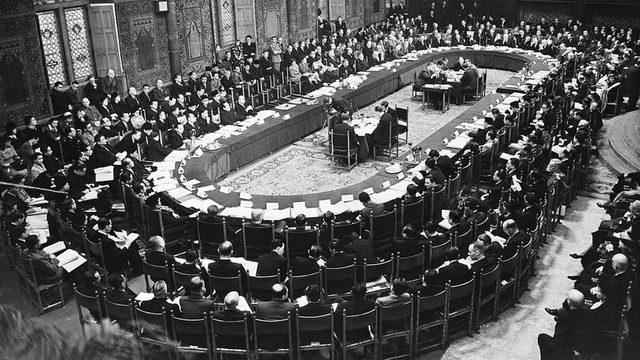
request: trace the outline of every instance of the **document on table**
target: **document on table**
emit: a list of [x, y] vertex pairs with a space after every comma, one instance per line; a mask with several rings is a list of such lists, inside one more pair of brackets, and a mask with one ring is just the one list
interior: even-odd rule
[[257, 272], [258, 263], [257, 262], [248, 260], [241, 257], [233, 257], [229, 259], [231, 260], [229, 261], [242, 265], [246, 271], [248, 275], [255, 277]]
[[42, 249], [42, 250], [48, 254], [53, 255], [60, 252], [65, 251], [66, 247], [65, 243], [63, 241], [59, 241], [57, 242]]
[[114, 169], [113, 165], [109, 165], [111, 166], [102, 167], [94, 169], [95, 178], [96, 182], [109, 182], [114, 180]]
[[86, 259], [83, 257], [76, 251], [72, 249], [68, 249], [56, 256], [56, 257], [59, 262], [60, 266], [68, 273], [70, 273], [85, 263]]

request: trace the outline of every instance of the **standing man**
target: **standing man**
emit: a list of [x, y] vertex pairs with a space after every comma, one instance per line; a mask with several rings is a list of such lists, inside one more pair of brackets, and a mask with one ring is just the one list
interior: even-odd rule
[[275, 36], [274, 35], [271, 39], [270, 49], [271, 61], [273, 63], [273, 67], [275, 71], [279, 73], [280, 71], [280, 67], [282, 60], [282, 52], [283, 52], [281, 44], [280, 44]]

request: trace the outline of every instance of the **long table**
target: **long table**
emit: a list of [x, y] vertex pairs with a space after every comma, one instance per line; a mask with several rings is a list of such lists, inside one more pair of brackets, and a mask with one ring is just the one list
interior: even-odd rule
[[[193, 179], [199, 180], [202, 186], [209, 185], [230, 172], [261, 158], [321, 128], [323, 121], [323, 109], [321, 104], [313, 105], [301, 104], [290, 110], [280, 112], [281, 117], [269, 119], [263, 124], [248, 128], [246, 132], [220, 141], [224, 146], [215, 151], [207, 152], [196, 158], [190, 158], [182, 163], [182, 169], [186, 180]], [[416, 60], [408, 60], [387, 70], [369, 73], [367, 79], [356, 89], [338, 89], [334, 96], [350, 100], [357, 109], [368, 105], [388, 95], [413, 82], [416, 74], [424, 69], [427, 63], [445, 58], [451, 63], [462, 57], [469, 59], [480, 68], [494, 68], [518, 72], [505, 82], [510, 88], [523, 81], [523, 71], [525, 67], [532, 72], [548, 71], [553, 60], [540, 54], [508, 48], [465, 48], [433, 49], [431, 52], [418, 56]], [[319, 200], [329, 200], [333, 203], [340, 202], [343, 195], [356, 195], [364, 189], [371, 188], [381, 192], [381, 184], [393, 185], [402, 180], [397, 177], [381, 171], [362, 182], [331, 191], [310, 194], [272, 195], [251, 194], [251, 207], [264, 209], [267, 203], [279, 203], [280, 208], [290, 207], [293, 203], [302, 202], [309, 208], [319, 207]], [[506, 95], [498, 93], [492, 93], [487, 95], [462, 114], [446, 124], [419, 144], [424, 149], [442, 149], [446, 147], [443, 143], [443, 139], [452, 136], [457, 126], [470, 120], [503, 99]], [[207, 193], [208, 197], [225, 208], [236, 208], [242, 203], [238, 192], [222, 193], [218, 187]], [[247, 209], [233, 213], [249, 214]], [[405, 171], [410, 168], [405, 164]], [[404, 159], [405, 153], [399, 158]]]

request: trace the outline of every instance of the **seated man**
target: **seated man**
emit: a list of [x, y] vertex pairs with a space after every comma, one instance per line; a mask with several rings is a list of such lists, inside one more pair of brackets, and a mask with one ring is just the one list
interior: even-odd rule
[[389, 137], [391, 133], [392, 138], [391, 141], [393, 141], [393, 137], [394, 129], [397, 125], [397, 121], [395, 117], [392, 113], [387, 101], [383, 101], [380, 105], [376, 107], [376, 111], [382, 113], [380, 120], [377, 126], [371, 135], [371, 148], [382, 147], [391, 146]]
[[514, 219], [507, 219], [503, 224], [503, 231], [508, 237], [504, 246], [503, 253], [502, 255], [504, 259], [508, 259], [517, 253], [519, 247], [527, 244], [529, 240], [529, 236], [525, 232], [521, 231]]
[[[224, 309], [213, 312], [212, 315], [213, 319], [225, 321], [236, 321], [243, 320], [246, 313], [238, 309], [238, 305], [240, 301], [240, 295], [234, 291], [230, 291], [224, 298]], [[244, 334], [238, 334], [231, 331], [226, 331], [225, 327], [221, 326], [215, 326], [214, 330], [216, 338], [216, 344], [221, 347], [232, 348], [242, 348], [246, 346], [246, 340]]]
[[[342, 149], [346, 150], [348, 146], [350, 150], [357, 150], [359, 146], [358, 139], [357, 135], [355, 133], [353, 128], [345, 123], [344, 121], [349, 119], [347, 114], [340, 114], [335, 117], [335, 123], [333, 127], [333, 144], [334, 148], [338, 149]], [[341, 152], [338, 152], [338, 156], [342, 154]], [[347, 136], [349, 141], [347, 144]]]
[[361, 211], [360, 216], [364, 229], [369, 229], [369, 222], [372, 217], [379, 216], [384, 214], [384, 205], [376, 203], [372, 201], [370, 195], [366, 192], [361, 192], [358, 197], [360, 201], [364, 207]]
[[409, 293], [409, 287], [405, 279], [401, 278], [397, 278], [392, 281], [391, 290], [391, 294], [377, 298], [376, 303], [383, 306], [388, 306], [393, 304], [407, 301], [411, 299], [411, 295]]
[[458, 285], [471, 280], [473, 275], [469, 267], [459, 261], [460, 257], [459, 251], [457, 247], [450, 247], [445, 254], [445, 261], [441, 266], [436, 269], [441, 284], [445, 284], [450, 281], [452, 285]]
[[327, 314], [331, 312], [332, 308], [330, 303], [325, 303], [323, 296], [323, 292], [320, 286], [316, 284], [308, 286], [305, 290], [305, 296], [308, 303], [300, 307], [298, 314], [304, 316], [318, 316]]
[[63, 268], [58, 266], [59, 263], [55, 256], [48, 254], [39, 248], [39, 238], [35, 235], [29, 235], [26, 240], [25, 244], [26, 248], [26, 257], [31, 260], [35, 274], [36, 279], [35, 279], [38, 284], [50, 284], [62, 279], [64, 272]]
[[168, 301], [168, 291], [166, 282], [163, 280], [159, 280], [153, 284], [152, 289], [154, 296], [151, 300], [143, 301], [140, 304], [140, 309], [150, 312], [156, 313], [160, 313], [165, 310], [168, 312], [172, 311], [176, 315], [180, 313], [180, 309], [178, 305], [174, 303]]
[[289, 301], [287, 287], [281, 283], [277, 283], [272, 286], [272, 300], [263, 302], [258, 302], [255, 306], [256, 317], [261, 319], [274, 320], [281, 319], [287, 317], [289, 313], [291, 313], [295, 307], [295, 304]]
[[182, 316], [186, 318], [201, 318], [205, 312], [212, 311], [214, 308], [214, 304], [213, 300], [205, 298], [205, 282], [198, 276], [192, 278], [186, 289], [186, 295], [179, 298], [180, 307], [182, 311]]
[[592, 325], [589, 323], [590, 317], [584, 303], [584, 295], [577, 290], [571, 289], [562, 308], [556, 312], [555, 317], [556, 322], [554, 335], [543, 334], [539, 334], [538, 341], [542, 360], [561, 359], [568, 359], [575, 358], [586, 348], [591, 337], [590, 332]]
[[122, 241], [113, 229], [112, 223], [109, 218], [104, 217], [99, 219], [97, 225], [98, 229], [97, 234], [97, 240], [101, 242], [103, 251], [105, 269], [110, 273], [126, 273], [132, 268], [134, 273], [139, 273], [141, 270], [141, 262], [137, 244], [135, 241], [127, 248], [121, 248], [117, 245]]
[[264, 254], [258, 257], [257, 262], [258, 262], [257, 273], [258, 276], [268, 276], [277, 274], [279, 272], [282, 278], [286, 277], [287, 265], [287, 261], [284, 257], [285, 251], [285, 245], [281, 238], [275, 238], [272, 242], [272, 251], [268, 254]]
[[[247, 276], [245, 268], [240, 264], [235, 263], [231, 261], [231, 258], [234, 254], [233, 244], [229, 241], [225, 241], [218, 246], [218, 251], [219, 259], [214, 262], [209, 264], [207, 270], [209, 276], [227, 277], [234, 277], [240, 275], [243, 286], [247, 283]], [[214, 284], [206, 283], [210, 291], [214, 288]], [[219, 300], [226, 294], [216, 294]], [[209, 277], [205, 278], [209, 282]]]
[[321, 265], [325, 265], [326, 261], [322, 257], [322, 248], [318, 245], [312, 245], [308, 250], [307, 257], [297, 256], [292, 260], [290, 265], [290, 269], [295, 276], [302, 275], [306, 275], [311, 274], [316, 272], [320, 270]]
[[152, 265], [163, 266], [161, 265], [176, 263], [173, 255], [166, 253], [165, 247], [165, 243], [164, 239], [160, 236], [152, 236], [149, 240], [149, 248], [145, 254], [145, 258], [147, 262]]
[[109, 290], [107, 290], [106, 299], [114, 303], [124, 305], [128, 305], [132, 299], [137, 295], [127, 287], [126, 278], [123, 274], [115, 273], [111, 273], [108, 277]]

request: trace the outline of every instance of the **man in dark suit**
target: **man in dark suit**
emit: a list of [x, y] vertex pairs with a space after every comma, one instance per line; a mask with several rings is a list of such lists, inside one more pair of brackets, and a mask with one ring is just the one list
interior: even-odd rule
[[115, 77], [115, 71], [108, 68], [107, 75], [100, 80], [100, 89], [102, 93], [107, 95], [116, 93], [120, 93], [119, 88], [119, 81]]
[[257, 318], [271, 320], [283, 319], [287, 317], [288, 313], [292, 312], [295, 307], [295, 304], [289, 301], [287, 288], [284, 284], [277, 283], [272, 286], [272, 300], [263, 302], [258, 302], [255, 306], [255, 313]]
[[151, 88], [148, 84], [144, 84], [143, 87], [142, 92], [140, 92], [137, 96], [137, 98], [138, 102], [143, 109], [148, 109], [150, 105], [152, 100], [151, 95]]
[[317, 245], [313, 245], [309, 248], [307, 257], [297, 256], [291, 261], [290, 268], [294, 275], [306, 275], [314, 273], [319, 271], [319, 267], [318, 262], [321, 258], [322, 249]]
[[450, 281], [452, 285], [458, 285], [470, 280], [473, 277], [469, 267], [459, 262], [460, 256], [459, 251], [457, 247], [451, 247], [445, 254], [445, 263], [437, 269], [438, 277], [441, 284], [444, 284]]
[[164, 239], [160, 236], [152, 236], [149, 240], [149, 248], [145, 254], [145, 258], [148, 263], [152, 265], [163, 266], [161, 265], [176, 263], [173, 255], [167, 253], [165, 249], [165, 243]]
[[377, 126], [371, 135], [371, 139], [372, 141], [371, 146], [372, 150], [375, 146], [387, 146], [389, 143], [389, 131], [392, 135], [396, 124], [396, 120], [392, 113], [390, 109], [387, 101], [383, 101], [380, 106], [376, 107], [376, 111], [382, 112], [380, 120]]
[[287, 269], [287, 262], [283, 255], [285, 252], [285, 245], [281, 238], [276, 238], [272, 240], [272, 251], [268, 254], [264, 254], [258, 257], [257, 276], [268, 276], [277, 274], [279, 272], [282, 278], [285, 276]]
[[[246, 314], [238, 309], [240, 298], [239, 294], [235, 291], [230, 291], [224, 298], [224, 309], [213, 312], [212, 315], [213, 319], [225, 321], [236, 321], [243, 320]], [[216, 326], [214, 329], [217, 345], [221, 347], [236, 348], [244, 347], [246, 343], [245, 334], [237, 334], [230, 331], [225, 331], [226, 329], [221, 326]]]
[[220, 111], [220, 121], [222, 125], [233, 125], [236, 121], [237, 123], [238, 119], [237, 115], [233, 109], [232, 110], [231, 106], [229, 102], [224, 102]]
[[156, 162], [164, 160], [164, 159], [172, 150], [163, 146], [160, 143], [159, 139], [159, 134], [156, 132], [154, 132], [149, 140], [148, 144], [145, 147], [145, 154], [147, 160]]
[[445, 176], [450, 177], [455, 171], [455, 166], [452, 160], [449, 156], [445, 155], [440, 155], [437, 150], [431, 150], [428, 155], [429, 158], [433, 158], [436, 162], [437, 167], [438, 166]]
[[122, 140], [116, 145], [114, 150], [116, 153], [125, 152], [128, 154], [136, 154], [139, 148], [139, 143], [142, 136], [142, 132], [140, 130], [136, 130], [122, 138]]
[[106, 139], [105, 135], [97, 135], [97, 141], [95, 145], [91, 156], [88, 161], [87, 165], [87, 169], [91, 170], [96, 168], [103, 167], [111, 165], [116, 161], [116, 157]]
[[213, 310], [214, 306], [213, 300], [207, 299], [204, 296], [204, 281], [198, 276], [191, 279], [187, 289], [187, 294], [179, 299], [182, 316], [186, 318], [198, 318], [202, 317], [204, 313]]
[[241, 265], [233, 262], [229, 259], [233, 256], [234, 251], [232, 243], [229, 241], [225, 241], [219, 245], [218, 249], [219, 259], [213, 263], [209, 264], [208, 269], [208, 273], [215, 276], [228, 277], [237, 276], [239, 273], [245, 277], [246, 277], [246, 273], [244, 267]]
[[240, 121], [244, 120], [249, 116], [254, 116], [256, 113], [252, 106], [246, 104], [246, 98], [242, 95], [240, 95], [237, 102], [236, 109], [237, 120]]
[[361, 211], [360, 215], [363, 226], [366, 230], [369, 226], [369, 222], [372, 217], [378, 216], [384, 214], [384, 205], [376, 203], [372, 201], [369, 194], [365, 192], [361, 192], [358, 197], [360, 201], [364, 207]]
[[179, 124], [174, 128], [170, 129], [167, 134], [167, 145], [172, 149], [177, 149], [181, 148], [184, 144], [184, 140], [185, 140], [183, 136], [184, 132], [184, 124]]
[[322, 298], [322, 290], [318, 284], [314, 284], [309, 286], [305, 290], [305, 295], [308, 303], [300, 308], [297, 314], [304, 316], [319, 316], [327, 314], [332, 311], [331, 304], [325, 303]]
[[589, 321], [590, 317], [584, 303], [584, 295], [577, 290], [571, 289], [562, 308], [558, 310], [555, 318], [556, 322], [555, 331], [553, 336], [546, 334], [539, 334], [538, 339], [538, 343], [540, 348], [541, 360], [568, 359], [575, 358], [576, 352], [579, 353], [586, 348], [590, 338], [589, 333], [592, 325]]
[[166, 282], [163, 280], [159, 280], [154, 283], [152, 287], [152, 291], [155, 296], [151, 299], [140, 303], [140, 308], [145, 311], [156, 313], [161, 313], [164, 309], [168, 312], [172, 311], [176, 315], [180, 313], [180, 309], [178, 305], [174, 303], [168, 302], [168, 291]]
[[[348, 134], [349, 141], [349, 145], [348, 143], [350, 149], [358, 149], [358, 139], [353, 128], [345, 123], [343, 122], [349, 118], [348, 115], [343, 113], [336, 116], [335, 119], [335, 123], [333, 126], [334, 142], [334, 146], [337, 148], [347, 149], [347, 145], [346, 140]], [[341, 142], [336, 139], [344, 139], [344, 142]]]
[[514, 219], [507, 219], [503, 224], [503, 230], [508, 237], [503, 250], [503, 258], [507, 259], [515, 255], [519, 247], [526, 244], [529, 240], [529, 236], [525, 233], [521, 231]]
[[345, 241], [340, 239], [335, 239], [331, 242], [330, 249], [331, 255], [326, 263], [326, 268], [338, 268], [354, 264], [355, 259], [353, 254], [347, 254], [345, 250]]
[[100, 218], [97, 224], [98, 230], [96, 234], [97, 239], [102, 245], [105, 267], [109, 273], [127, 273], [130, 267], [140, 261], [138, 254], [136, 259], [137, 246], [134, 242], [129, 249], [124, 248], [120, 248], [116, 245], [117, 237], [113, 230], [111, 220], [107, 218]]
[[110, 287], [106, 294], [106, 299], [114, 303], [124, 305], [128, 305], [131, 300], [135, 297], [135, 293], [129, 289], [126, 285], [126, 279], [124, 275], [120, 273], [111, 273], [108, 277], [108, 282]]

